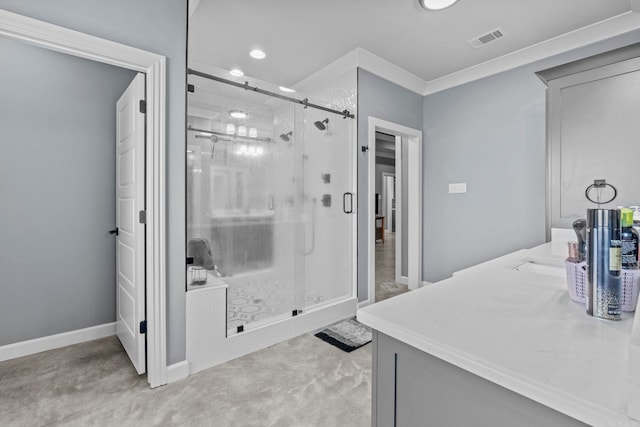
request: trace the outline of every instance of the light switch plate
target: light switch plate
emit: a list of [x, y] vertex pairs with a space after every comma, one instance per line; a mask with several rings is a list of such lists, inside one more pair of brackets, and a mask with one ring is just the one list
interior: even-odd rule
[[452, 194], [466, 193], [467, 192], [467, 188], [466, 183], [450, 183], [449, 186], [449, 193]]

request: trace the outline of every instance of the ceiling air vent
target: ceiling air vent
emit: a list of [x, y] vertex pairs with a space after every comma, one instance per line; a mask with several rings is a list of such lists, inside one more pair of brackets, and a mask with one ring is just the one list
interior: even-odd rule
[[485, 34], [473, 39], [469, 40], [467, 43], [474, 48], [479, 48], [487, 44], [504, 37], [505, 33], [500, 27], [496, 29], [491, 31]]

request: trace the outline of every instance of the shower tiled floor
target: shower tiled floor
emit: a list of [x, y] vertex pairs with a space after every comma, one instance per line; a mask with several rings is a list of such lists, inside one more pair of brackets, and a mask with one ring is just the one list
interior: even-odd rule
[[[235, 329], [239, 326], [262, 321], [283, 314], [290, 314], [292, 310], [302, 308], [295, 306], [295, 291], [292, 282], [268, 279], [259, 281], [240, 284], [229, 284], [227, 291], [227, 329]], [[305, 294], [305, 308], [324, 302], [324, 298], [321, 293], [308, 291]]]

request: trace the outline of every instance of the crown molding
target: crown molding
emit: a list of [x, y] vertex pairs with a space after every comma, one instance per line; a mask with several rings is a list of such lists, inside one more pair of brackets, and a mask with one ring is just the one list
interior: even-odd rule
[[640, 5], [640, 0], [631, 0], [632, 6], [633, 10], [567, 33], [477, 65], [430, 81], [426, 85], [423, 95], [428, 95], [512, 69], [560, 54], [633, 31], [640, 28], [640, 13], [633, 11], [640, 10], [635, 7]]
[[290, 87], [295, 90], [303, 93], [310, 92], [318, 88], [337, 80], [348, 72], [355, 70], [358, 66], [357, 49], [352, 51], [351, 51], [313, 73], [307, 77]]
[[427, 83], [425, 80], [386, 60], [362, 48], [356, 48], [355, 53], [357, 57], [358, 67], [362, 68], [379, 77], [383, 78], [404, 88], [421, 95], [424, 94]]
[[362, 48], [356, 48], [292, 86], [292, 88], [302, 92], [327, 84], [348, 72], [360, 68], [364, 69], [373, 74], [418, 94], [422, 95], [425, 89], [426, 81], [396, 65]]
[[362, 48], [357, 48], [324, 67], [292, 87], [301, 90], [316, 86], [321, 82], [328, 82], [350, 70], [359, 67], [415, 93], [425, 96], [487, 77], [595, 43], [640, 29], [640, 0], [631, 0], [631, 10], [616, 16], [581, 28], [465, 69], [444, 76], [427, 82], [419, 77], [388, 61]]

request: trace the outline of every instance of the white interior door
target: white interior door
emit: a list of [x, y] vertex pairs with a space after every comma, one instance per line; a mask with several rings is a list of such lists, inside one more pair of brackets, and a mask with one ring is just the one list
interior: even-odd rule
[[116, 327], [117, 335], [139, 374], [144, 373], [146, 369], [145, 335], [141, 331], [141, 322], [145, 320], [145, 226], [140, 220], [140, 211], [144, 211], [145, 187], [144, 175], [145, 169], [145, 118], [140, 106], [145, 97], [145, 76], [139, 72], [116, 104], [116, 135], [117, 139], [116, 168], [116, 224], [118, 232], [116, 250], [117, 276], [116, 307]]

